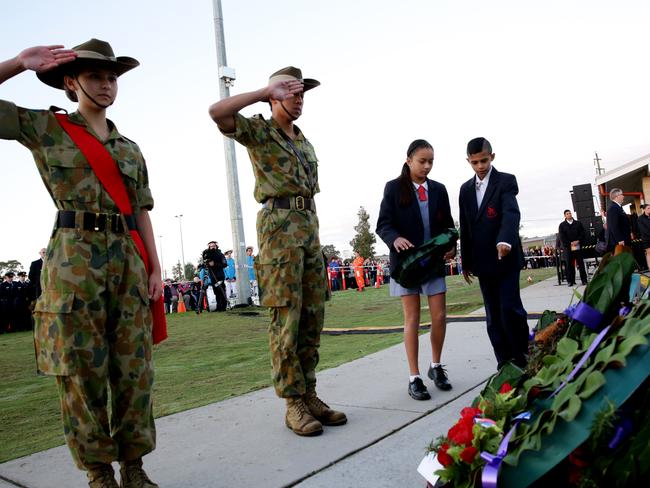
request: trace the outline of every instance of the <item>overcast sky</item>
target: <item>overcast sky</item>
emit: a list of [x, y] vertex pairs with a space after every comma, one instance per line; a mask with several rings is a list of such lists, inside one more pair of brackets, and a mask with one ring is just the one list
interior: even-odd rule
[[[647, 117], [650, 112], [648, 46], [649, 1], [469, 1], [417, 0], [387, 1], [223, 0], [228, 63], [238, 75], [232, 94], [263, 87], [270, 73], [290, 64], [302, 68], [304, 76], [321, 80], [322, 86], [308, 93], [299, 126], [312, 142], [318, 155], [321, 193], [317, 197], [322, 243], [349, 250], [360, 205], [368, 210], [374, 228], [385, 182], [398, 175], [411, 140], [425, 137], [436, 149], [431, 177], [447, 186], [455, 219], [458, 214], [458, 189], [473, 173], [464, 158], [465, 144], [475, 136], [489, 138], [496, 153], [495, 168], [517, 175], [524, 236], [554, 233], [565, 208], [571, 208], [569, 191], [574, 184], [594, 183], [594, 150], [607, 170], [650, 152]], [[60, 43], [70, 48], [93, 37], [109, 41], [117, 54], [136, 57], [142, 66], [120, 78], [120, 94], [108, 114], [123, 134], [139, 143], [147, 161], [155, 204], [152, 220], [167, 272], [181, 255], [178, 214], [182, 214], [185, 261], [195, 261], [208, 240], [216, 239], [224, 251], [232, 244], [222, 138], [207, 114], [207, 107], [219, 98], [212, 1], [115, 0], [111, 2], [22, 0], [3, 7], [0, 58], [6, 59], [33, 45]], [[2, 192], [0, 260], [18, 259], [27, 267], [48, 240], [56, 210], [39, 177], [29, 151], [13, 141], [0, 141]], [[62, 93], [39, 82], [33, 73], [24, 73], [0, 86], [0, 97], [31, 109], [54, 105], [75, 109]], [[246, 151], [238, 145], [237, 154], [246, 242], [256, 246], [255, 216], [259, 206], [253, 199], [253, 175]], [[264, 103], [243, 110], [244, 115], [269, 112]], [[378, 242], [377, 253], [387, 252], [385, 244]]]

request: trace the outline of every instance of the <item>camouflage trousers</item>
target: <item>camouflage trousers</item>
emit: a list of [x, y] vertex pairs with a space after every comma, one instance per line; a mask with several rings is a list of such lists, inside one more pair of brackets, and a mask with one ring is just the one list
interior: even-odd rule
[[54, 233], [47, 252], [42, 277], [43, 292], [35, 307], [35, 339], [39, 368], [47, 374], [56, 376], [60, 399], [65, 438], [76, 463], [82, 470], [92, 464], [137, 459], [155, 448], [155, 430], [153, 418], [151, 391], [154, 377], [152, 358], [152, 319], [147, 296], [147, 277], [142, 260], [128, 235], [60, 229]]
[[326, 292], [326, 281], [325, 268], [318, 235], [318, 220], [315, 212], [278, 209], [263, 209], [259, 212], [257, 222], [259, 251], [255, 264], [262, 305], [270, 308], [269, 340], [271, 356], [273, 382], [277, 395], [284, 398], [302, 395], [309, 389], [315, 388], [316, 380], [315, 370], [319, 360], [320, 335], [323, 327]]

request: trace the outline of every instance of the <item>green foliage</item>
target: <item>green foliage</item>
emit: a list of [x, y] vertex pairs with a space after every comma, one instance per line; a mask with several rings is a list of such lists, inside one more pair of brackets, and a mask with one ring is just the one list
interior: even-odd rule
[[358, 214], [359, 222], [354, 228], [357, 233], [354, 238], [350, 241], [353, 251], [357, 252], [365, 258], [374, 258], [374, 245], [376, 242], [376, 236], [371, 232], [369, 220], [370, 220], [370, 216], [367, 212], [364, 207], [360, 207]]
[[185, 270], [184, 268], [185, 275], [185, 279], [190, 280], [193, 278], [196, 272], [196, 268], [193, 263], [189, 262], [185, 264]]
[[17, 260], [13, 259], [6, 261], [0, 261], [0, 277], [9, 272], [13, 272], [16, 273], [24, 270], [23, 265]]
[[183, 279], [183, 272], [181, 264], [179, 260], [172, 268], [172, 280], [175, 281], [179, 281]]
[[330, 244], [322, 245], [321, 249], [324, 254], [328, 260], [332, 258], [333, 257], [337, 257], [337, 258], [341, 257], [339, 252], [334, 245]]

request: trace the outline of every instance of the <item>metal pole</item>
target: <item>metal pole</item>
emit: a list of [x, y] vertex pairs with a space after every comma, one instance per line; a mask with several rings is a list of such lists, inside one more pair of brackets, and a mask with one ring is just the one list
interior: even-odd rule
[[164, 266], [163, 257], [163, 253], [162, 240], [163, 236], [159, 234], [159, 240], [160, 258], [160, 262], [162, 271], [162, 275], [163, 279], [166, 279], [166, 272]]
[[185, 265], [184, 250], [183, 243], [182, 224], [182, 220], [183, 214], [178, 215], [174, 216], [179, 219], [180, 238], [181, 244], [181, 252], [182, 262], [181, 266], [182, 266], [181, 270], [183, 278], [187, 279], [185, 271]]
[[[248, 272], [246, 268], [246, 262], [245, 241], [241, 203], [238, 180], [237, 166], [234, 143], [232, 139], [224, 137], [224, 146], [226, 166], [229, 207], [230, 208], [231, 228], [233, 240], [234, 257], [236, 261], [237, 291], [237, 305], [247, 305], [250, 297], [250, 288], [248, 284]], [[220, 100], [230, 97], [229, 88], [233, 83], [235, 78], [234, 70], [227, 67], [223, 22], [223, 15], [220, 0], [213, 0], [215, 35], [219, 75]]]

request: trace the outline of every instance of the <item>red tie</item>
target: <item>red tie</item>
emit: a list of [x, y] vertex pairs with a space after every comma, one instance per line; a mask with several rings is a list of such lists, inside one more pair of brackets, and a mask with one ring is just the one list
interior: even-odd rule
[[423, 186], [419, 186], [417, 190], [418, 192], [418, 196], [420, 201], [427, 201], [427, 195], [426, 191]]

